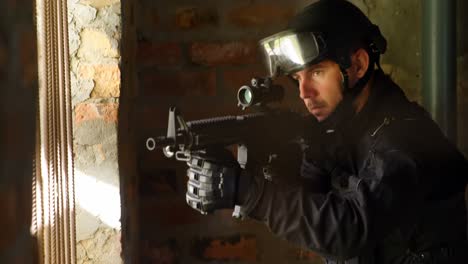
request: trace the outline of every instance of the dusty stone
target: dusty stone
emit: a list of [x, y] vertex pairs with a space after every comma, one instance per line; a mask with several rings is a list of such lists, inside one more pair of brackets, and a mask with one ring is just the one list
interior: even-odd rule
[[76, 4], [74, 7], [73, 13], [73, 17], [78, 25], [86, 25], [90, 23], [95, 19], [97, 14], [97, 10], [94, 8], [90, 6], [86, 5]]
[[71, 74], [71, 87], [72, 105], [73, 107], [77, 104], [86, 100], [91, 97], [91, 93], [95, 85], [93, 80], [89, 79], [79, 78], [80, 79], [77, 78], [75, 73], [73, 71]]
[[74, 148], [75, 158], [75, 164], [76, 168], [81, 168], [91, 165], [89, 164], [94, 164], [96, 161], [96, 156], [93, 149], [93, 146], [89, 146], [77, 144]]
[[[117, 158], [117, 118], [118, 104], [112, 103], [108, 104], [92, 98], [113, 97], [118, 97], [120, 93], [119, 44], [121, 32], [120, 0], [68, 0], [69, 8], [69, 31], [71, 62], [72, 105], [74, 109], [74, 141], [75, 173], [77, 181], [77, 191], [76, 196], [77, 206], [76, 215], [78, 244], [77, 249], [77, 263], [83, 264], [106, 263], [121, 263], [120, 251], [119, 230], [104, 231], [108, 225], [115, 227], [119, 226], [118, 215], [109, 215], [110, 211], [114, 212], [120, 205], [120, 201], [113, 196], [119, 193], [101, 197], [100, 189], [110, 185], [118, 188], [119, 182]], [[81, 174], [84, 184], [92, 186], [79, 186], [79, 178]], [[99, 204], [93, 204], [93, 199], [106, 203], [104, 207]], [[94, 196], [90, 197], [89, 190], [93, 190]]]
[[[79, 201], [75, 201], [77, 202], [76, 211], [76, 219], [79, 223], [76, 227], [76, 240], [79, 241], [90, 238], [102, 224], [100, 220], [95, 216], [89, 213], [79, 205]], [[84, 248], [79, 255], [82, 255], [82, 257], [77, 257], [77, 259], [83, 258], [86, 254]], [[76, 193], [77, 196], [86, 195], [82, 193]], [[78, 176], [80, 174], [75, 174]], [[79, 248], [76, 249], [79, 250]]]
[[83, 264], [86, 261], [91, 261], [94, 263], [111, 264], [115, 264], [122, 263], [121, 259], [117, 260], [114, 256], [119, 256], [121, 252], [120, 237], [119, 231], [113, 229], [107, 228], [99, 228], [93, 235], [90, 239], [80, 241], [80, 243], [85, 252], [87, 259], [83, 260]]
[[[117, 131], [116, 124], [106, 122], [102, 120], [90, 120], [81, 123], [80, 126], [75, 127], [74, 137], [77, 144], [86, 145], [94, 145], [99, 144], [105, 141], [108, 137], [115, 136]], [[91, 130], [94, 133], [90, 133]]]
[[116, 3], [120, 3], [120, 0], [81, 0], [80, 2], [84, 4], [87, 4], [92, 6], [96, 8], [100, 8], [115, 4]]
[[120, 70], [118, 64], [84, 64], [79, 67], [79, 76], [86, 79], [93, 79], [95, 84], [94, 89], [91, 94], [91, 97], [107, 98], [108, 97], [119, 97], [120, 93]]
[[106, 154], [103, 150], [103, 145], [101, 144], [96, 144], [98, 145], [94, 145], [93, 147], [96, 158], [96, 162], [98, 165], [101, 164], [105, 159], [106, 161]]
[[80, 38], [77, 30], [75, 25], [74, 27], [74, 24], [69, 25], [69, 35], [68, 33], [69, 41], [69, 52], [71, 56], [74, 56], [80, 45]]
[[120, 97], [120, 70], [117, 65], [113, 66], [108, 66], [98, 67], [95, 69], [95, 73], [94, 80], [96, 85], [90, 97], [105, 97], [103, 98], [112, 97]]
[[106, 32], [108, 36], [112, 36], [117, 42], [120, 38], [121, 19], [120, 12], [120, 4], [116, 4], [109, 7], [101, 8], [98, 13], [97, 17], [95, 21], [92, 25], [92, 27], [102, 29]]
[[103, 32], [93, 29], [85, 29], [80, 33], [81, 39], [81, 44], [77, 54], [78, 57], [86, 60], [92, 62], [106, 57], [109, 58], [117, 58], [119, 55], [117, 47], [112, 44], [112, 39]]
[[[89, 145], [84, 145], [76, 144], [74, 150], [76, 156], [75, 159], [75, 166], [80, 169], [81, 172], [88, 172], [91, 174], [95, 174], [100, 172], [93, 170], [101, 165], [107, 168], [100, 167], [101, 169], [110, 171], [109, 175], [114, 175], [119, 173], [115, 170], [118, 166], [111, 163], [117, 163], [117, 145], [116, 136], [109, 136], [103, 142], [99, 144]], [[102, 172], [100, 176], [102, 176], [107, 173]], [[118, 181], [111, 181], [118, 183]]]
[[[97, 181], [108, 184], [112, 186], [116, 186], [116, 189], [119, 184], [119, 178], [118, 180], [119, 169], [117, 163], [117, 155], [115, 155], [117, 152], [116, 142], [112, 144], [108, 143], [104, 143], [102, 148], [107, 150], [114, 147], [115, 151], [111, 153], [106, 153], [106, 159], [102, 161], [98, 160], [100, 154], [96, 152], [96, 145], [90, 146], [86, 146], [86, 150], [89, 152], [88, 160], [84, 157], [80, 158], [80, 160], [76, 162], [76, 166], [80, 173], [93, 177]], [[112, 215], [106, 216], [108, 218], [104, 219], [109, 223], [116, 224], [116, 225], [112, 227], [118, 226], [115, 218], [109, 218], [116, 214], [115, 212], [111, 212]], [[106, 210], [111, 204], [114, 205], [120, 201], [118, 199], [109, 203], [107, 207], [95, 208], [94, 207], [94, 211], [100, 211]], [[108, 199], [108, 197], [102, 197], [100, 198], [98, 194], [95, 199]], [[79, 154], [78, 150], [76, 153]]]
[[108, 139], [105, 143], [107, 144], [103, 144], [96, 148], [96, 152], [100, 154], [102, 152], [105, 157], [105, 160], [109, 160], [116, 163], [117, 164], [118, 155], [117, 142], [117, 136], [115, 135], [113, 136], [108, 138]]
[[[76, 256], [78, 263], [83, 263], [83, 261], [86, 257], [86, 253], [85, 249], [82, 245], [81, 243], [77, 243], [76, 248]], [[78, 241], [82, 239], [77, 239]]]
[[[82, 169], [87, 169], [86, 166], [96, 165], [100, 162], [106, 161], [108, 163], [117, 162], [117, 146], [116, 148], [117, 140], [117, 135], [108, 135], [102, 141], [94, 144], [75, 144], [75, 154], [80, 157], [76, 157], [75, 160], [76, 166]], [[84, 122], [84, 124], [91, 122], [89, 120], [88, 122]]]

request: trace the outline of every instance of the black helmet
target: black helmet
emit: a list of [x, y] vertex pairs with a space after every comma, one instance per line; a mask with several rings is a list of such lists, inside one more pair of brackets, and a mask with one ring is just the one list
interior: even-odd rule
[[286, 30], [273, 35], [261, 40], [260, 45], [266, 55], [267, 65], [272, 76], [292, 73], [301, 70], [309, 65], [317, 63], [324, 59], [330, 59], [338, 63], [343, 72], [351, 65], [350, 56], [353, 50], [360, 47], [364, 48], [369, 52], [372, 66], [374, 62], [378, 64], [379, 56], [386, 51], [386, 41], [377, 26], [371, 23], [364, 13], [351, 3], [345, 0], [321, 0], [306, 7], [291, 20]]

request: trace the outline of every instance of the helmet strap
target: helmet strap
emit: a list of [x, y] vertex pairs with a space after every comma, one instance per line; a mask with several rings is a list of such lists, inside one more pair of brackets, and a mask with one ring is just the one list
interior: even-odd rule
[[369, 81], [374, 71], [374, 63], [378, 63], [377, 64], [380, 69], [378, 62], [378, 56], [372, 58], [368, 68], [364, 76], [352, 87], [350, 87], [349, 82], [349, 76], [345, 68], [340, 65], [340, 69], [343, 77], [343, 98], [329, 118], [322, 123], [327, 127], [332, 127], [336, 128], [338, 125], [343, 124], [343, 122], [352, 120], [355, 113], [353, 106], [354, 101], [361, 92], [365, 86]]

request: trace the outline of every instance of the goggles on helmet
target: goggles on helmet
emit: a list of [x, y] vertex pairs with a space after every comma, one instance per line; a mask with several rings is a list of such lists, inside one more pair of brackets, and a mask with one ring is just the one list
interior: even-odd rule
[[287, 30], [278, 33], [263, 39], [259, 42], [261, 48], [265, 54], [266, 65], [269, 71], [270, 76], [272, 77], [285, 74], [289, 74], [300, 70], [312, 63], [318, 62], [322, 58], [326, 51], [326, 44], [321, 34], [312, 32], [298, 32]]

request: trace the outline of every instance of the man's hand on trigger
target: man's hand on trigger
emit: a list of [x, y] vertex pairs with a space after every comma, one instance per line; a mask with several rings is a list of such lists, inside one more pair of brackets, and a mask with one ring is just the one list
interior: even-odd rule
[[241, 169], [238, 163], [230, 152], [222, 147], [218, 149], [212, 149], [205, 151], [196, 152], [192, 153], [190, 160], [187, 162], [188, 166], [187, 175], [188, 177], [186, 199], [188, 205], [203, 214], [210, 213], [218, 209], [233, 208], [235, 202], [237, 189], [238, 179]]

